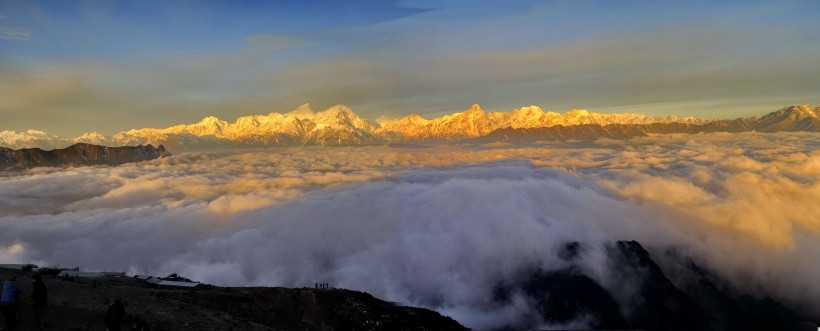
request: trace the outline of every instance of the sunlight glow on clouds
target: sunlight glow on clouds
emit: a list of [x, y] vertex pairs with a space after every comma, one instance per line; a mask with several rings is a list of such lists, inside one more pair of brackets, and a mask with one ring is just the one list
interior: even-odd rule
[[[505, 325], [530, 314], [525, 298], [515, 298], [502, 307], [492, 300], [494, 284], [513, 281], [526, 268], [539, 267], [550, 270], [567, 266], [556, 254], [565, 242], [578, 241], [591, 248], [583, 253], [579, 267], [616, 294], [619, 283], [611, 278], [602, 247], [616, 240], [637, 240], [655, 254], [667, 248], [678, 249], [742, 288], [803, 307], [820, 307], [820, 291], [813, 286], [820, 254], [820, 204], [820, 137], [812, 133], [743, 133], [652, 136], [621, 141], [602, 139], [592, 142], [545, 143], [525, 147], [443, 146], [424, 148], [354, 147], [277, 149], [243, 153], [187, 153], [160, 160], [108, 168], [35, 169], [21, 175], [0, 178], [0, 262], [61, 263], [65, 266], [161, 275], [173, 273], [219, 285], [309, 286], [316, 281], [366, 291], [384, 299], [434, 308], [473, 328], [484, 329]], [[630, 300], [626, 293], [617, 300]]]

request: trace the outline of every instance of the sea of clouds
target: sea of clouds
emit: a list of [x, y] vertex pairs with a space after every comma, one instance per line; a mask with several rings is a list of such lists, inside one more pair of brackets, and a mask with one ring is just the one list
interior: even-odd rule
[[312, 286], [317, 282], [366, 291], [382, 299], [433, 308], [473, 328], [488, 329], [510, 324], [532, 314], [531, 302], [522, 295], [501, 305], [493, 300], [495, 285], [514, 282], [521, 272], [535, 267], [550, 270], [567, 267], [557, 254], [566, 242], [579, 241], [586, 247], [577, 266], [618, 297], [619, 281], [609, 276], [605, 247], [617, 240], [637, 240], [654, 254], [672, 246], [747, 292], [769, 295], [807, 313], [820, 317], [820, 292], [816, 280], [820, 267], [820, 135], [813, 133], [710, 134], [653, 136], [626, 140], [601, 139], [591, 142], [546, 142], [527, 146], [485, 145], [456, 145], [425, 147], [318, 147], [236, 152], [186, 153], [159, 160], [116, 167], [87, 167], [64, 169], [38, 169], [0, 177], [0, 262], [31, 263], [155, 275], [175, 274], [218, 285]]

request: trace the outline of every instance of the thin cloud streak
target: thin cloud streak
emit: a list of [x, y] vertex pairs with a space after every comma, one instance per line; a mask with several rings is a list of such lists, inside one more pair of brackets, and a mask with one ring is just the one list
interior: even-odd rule
[[14, 40], [25, 41], [31, 41], [33, 38], [33, 31], [28, 29], [12, 27], [0, 27], [0, 39]]

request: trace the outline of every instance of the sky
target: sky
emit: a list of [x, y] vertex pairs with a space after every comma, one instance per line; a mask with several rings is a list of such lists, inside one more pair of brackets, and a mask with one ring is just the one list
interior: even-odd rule
[[536, 104], [547, 110], [563, 112], [576, 108], [605, 113], [634, 112], [655, 115], [677, 114], [711, 118], [733, 118], [764, 114], [792, 104], [820, 104], [820, 22], [816, 18], [820, 5], [817, 1], [458, 1], [407, 0], [399, 1], [210, 1], [35, 1], [4, 0], [0, 2], [0, 130], [43, 130], [66, 138], [95, 130], [109, 135], [127, 129], [193, 123], [210, 114], [229, 121], [244, 115], [286, 112], [308, 102], [317, 110], [344, 103], [366, 118], [399, 117], [413, 112], [429, 118], [464, 110], [476, 102], [489, 111], [505, 111]]

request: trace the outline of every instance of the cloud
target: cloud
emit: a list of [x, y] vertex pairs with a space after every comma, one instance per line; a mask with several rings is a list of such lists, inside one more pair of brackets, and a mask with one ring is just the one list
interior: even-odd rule
[[254, 34], [252, 35], [248, 35], [244, 37], [244, 41], [248, 44], [257, 47], [264, 48], [265, 50], [273, 52], [299, 46], [306, 44], [309, 40], [292, 36], [288, 36], [273, 34]]
[[638, 240], [655, 255], [674, 247], [749, 293], [762, 293], [797, 307], [820, 306], [820, 289], [814, 287], [820, 253], [820, 209], [815, 200], [820, 194], [820, 137], [811, 133], [746, 133], [650, 136], [634, 139], [502, 147], [442, 146], [409, 150], [389, 147], [287, 148], [245, 153], [188, 153], [153, 161], [110, 168], [37, 169], [18, 176], [0, 178], [0, 262], [61, 263], [68, 266], [159, 275], [178, 273], [196, 280], [222, 285], [309, 286], [317, 281], [370, 292], [388, 300], [434, 308], [476, 329], [493, 329], [532, 316], [532, 304], [522, 295], [502, 304], [494, 300], [494, 287], [500, 283], [514, 283], [523, 271], [538, 267], [549, 270], [568, 266], [557, 254], [564, 243], [577, 240], [589, 248], [582, 252], [577, 267], [611, 291], [620, 302], [628, 302], [630, 296], [613, 277], [604, 248], [614, 240]]
[[33, 40], [33, 31], [28, 29], [12, 27], [0, 27], [0, 39], [12, 40], [29, 41]]
[[42, 107], [46, 106], [50, 103], [64, 102], [68, 102], [76, 96], [83, 94], [83, 89], [78, 76], [69, 74], [43, 75], [34, 76], [10, 73], [6, 73], [4, 78], [0, 81], [0, 86], [3, 90], [2, 94], [3, 100], [0, 106], [4, 112], [10, 115], [14, 115], [14, 110]]

